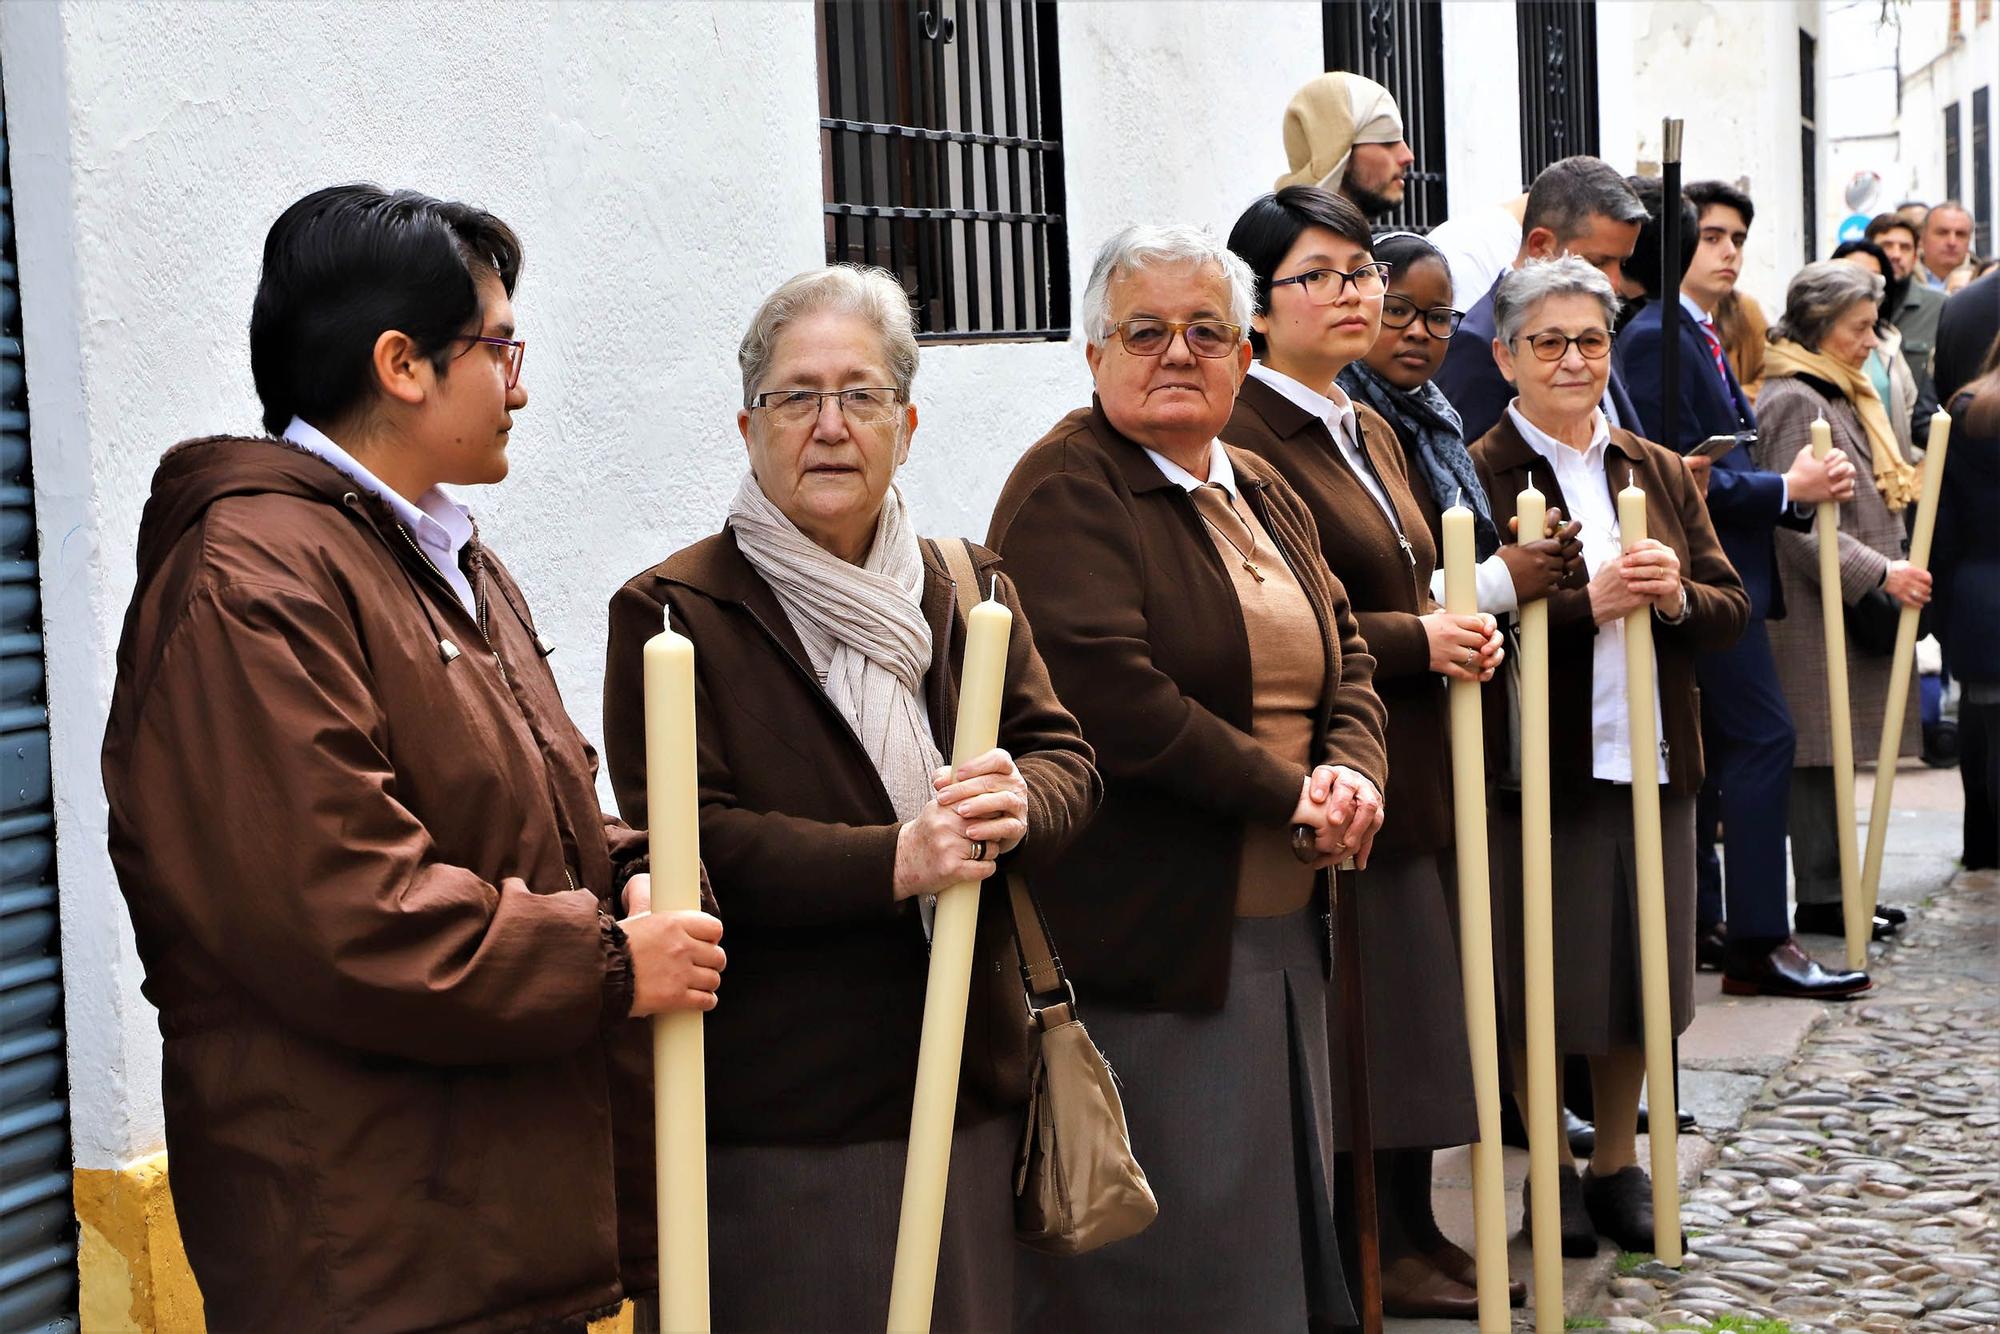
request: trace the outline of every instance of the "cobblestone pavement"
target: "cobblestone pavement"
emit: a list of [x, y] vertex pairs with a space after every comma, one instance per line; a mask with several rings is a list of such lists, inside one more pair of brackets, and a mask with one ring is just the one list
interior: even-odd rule
[[1683, 1199], [1691, 1256], [1680, 1273], [1625, 1256], [1598, 1310], [1606, 1328], [1634, 1331], [1717, 1327], [1764, 1333], [2000, 1330], [2000, 948], [2000, 874], [1961, 873], [1904, 929], [1903, 938], [1870, 963], [1878, 985], [1867, 996], [1833, 1010], [1722, 1141], [1715, 1159]]

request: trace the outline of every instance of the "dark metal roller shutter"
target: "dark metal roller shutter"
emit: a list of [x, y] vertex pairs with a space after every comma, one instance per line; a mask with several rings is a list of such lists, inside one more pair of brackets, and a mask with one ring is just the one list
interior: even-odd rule
[[33, 500], [4, 110], [0, 110], [0, 1331], [74, 1331], [77, 1327], [77, 1231], [72, 1205], [49, 738]]

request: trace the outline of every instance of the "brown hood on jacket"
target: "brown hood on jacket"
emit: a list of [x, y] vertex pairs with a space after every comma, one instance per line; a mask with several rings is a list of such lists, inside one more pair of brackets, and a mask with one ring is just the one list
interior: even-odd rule
[[104, 750], [110, 848], [164, 1034], [163, 1096], [178, 1218], [213, 1329], [511, 1329], [569, 1319], [616, 1303], [621, 1293], [609, 1050], [631, 1039], [629, 960], [605, 900], [640, 841], [597, 809], [594, 753], [566, 716], [519, 589], [476, 537], [465, 553], [479, 608], [469, 614], [387, 511], [320, 459], [276, 441], [214, 438], [186, 443], [163, 458], [141, 523], [138, 584], [125, 623]]

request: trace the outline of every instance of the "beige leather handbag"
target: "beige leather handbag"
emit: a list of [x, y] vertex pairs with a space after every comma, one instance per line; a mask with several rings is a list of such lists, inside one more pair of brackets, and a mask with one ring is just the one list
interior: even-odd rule
[[[1017, 877], [1007, 879], [1028, 1010], [1040, 1038], [1032, 1073], [1027, 1122], [1015, 1177], [1015, 1228], [1018, 1241], [1034, 1249], [1058, 1255], [1076, 1255], [1137, 1234], [1157, 1217], [1158, 1206], [1142, 1169], [1132, 1154], [1125, 1115], [1113, 1075], [1078, 1016], [1074, 992], [1051, 945], [1045, 923], [1026, 884]], [[969, 545], [961, 540], [936, 543], [955, 584], [961, 611], [968, 613], [980, 596]]]

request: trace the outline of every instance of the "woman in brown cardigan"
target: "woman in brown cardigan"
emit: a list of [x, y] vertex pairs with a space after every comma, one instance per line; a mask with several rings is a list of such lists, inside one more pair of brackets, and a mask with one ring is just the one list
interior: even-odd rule
[[[1160, 1218], [1140, 1236], [1079, 1258], [1021, 1257], [1021, 1327], [1030, 1329], [1264, 1331], [1351, 1320], [1332, 1223], [1326, 931], [1318, 870], [1349, 853], [1366, 865], [1379, 821], [1384, 768], [1381, 704], [1368, 685], [1372, 667], [1341, 588], [1323, 563], [1308, 509], [1268, 463], [1219, 442], [1247, 363], [1253, 281], [1241, 261], [1193, 227], [1143, 227], [1120, 232], [1098, 256], [1082, 306], [1097, 400], [1061, 421], [1023, 456], [1003, 491], [990, 530], [1035, 620], [1052, 678], [1095, 745], [1107, 786], [1104, 812], [1041, 883], [1050, 889], [1048, 911], [1095, 1036], [1122, 1080], [1132, 1143], [1160, 1201]], [[1299, 823], [1315, 829], [1312, 863], [1294, 858], [1289, 831]]]
[[[887, 273], [841, 266], [808, 272], [783, 284], [760, 307], [739, 349], [745, 405], [737, 418], [751, 462], [724, 529], [632, 579], [612, 599], [605, 703], [607, 756], [618, 804], [635, 822], [646, 815], [641, 649], [667, 616], [696, 646], [702, 852], [728, 932], [732, 991], [706, 1022], [713, 1317], [727, 1331], [881, 1328], [886, 1316], [927, 973], [930, 898], [955, 882], [1047, 869], [1091, 815], [1099, 792], [1089, 749], [1053, 692], [1007, 577], [997, 576], [997, 596], [1015, 612], [997, 749], [952, 771], [942, 763], [952, 735], [966, 629], [940, 552], [918, 538], [893, 481], [917, 422], [909, 395], [918, 357], [907, 296]], [[1028, 1084], [1028, 1025], [1006, 893], [982, 894], [936, 1303], [938, 1329], [1006, 1329], [1012, 1321], [1012, 1178]], [[979, 552], [981, 586], [993, 580], [998, 560]]]
[[[1347, 200], [1314, 187], [1295, 185], [1257, 199], [1239, 218], [1228, 241], [1256, 277], [1259, 305], [1250, 336], [1256, 355], [1223, 438], [1274, 465], [1312, 510], [1322, 555], [1345, 589], [1375, 664], [1373, 684], [1385, 707], [1394, 807], [1358, 890], [1372, 1099], [1379, 1162], [1383, 1308], [1388, 1315], [1472, 1318], [1478, 1310], [1470, 1257], [1438, 1231], [1430, 1208], [1430, 1151], [1472, 1141], [1477, 1133], [1458, 958], [1441, 865], [1452, 844], [1443, 680], [1488, 680], [1501, 657], [1501, 639], [1491, 615], [1453, 616], [1436, 607], [1428, 587], [1438, 552], [1412, 491], [1396, 435], [1375, 412], [1349, 399], [1335, 379], [1346, 365], [1369, 352], [1380, 328], [1388, 265], [1374, 261], [1366, 220]], [[1346, 1027], [1332, 1024], [1337, 1047]]]
[[[1601, 1235], [1629, 1251], [1651, 1248], [1650, 1182], [1635, 1158], [1636, 1123], [1644, 1066], [1633, 861], [1630, 751], [1623, 632], [1626, 613], [1652, 608], [1660, 755], [1637, 757], [1660, 775], [1673, 1031], [1691, 1021], [1694, 929], [1693, 810], [1702, 775], [1695, 656], [1731, 643], [1747, 622], [1748, 602], [1741, 581], [1723, 553], [1689, 472], [1677, 454], [1606, 423], [1599, 406], [1605, 388], [1617, 298], [1605, 276], [1579, 258], [1525, 264], [1496, 288], [1494, 358], [1519, 395], [1472, 451], [1496, 513], [1511, 510], [1528, 484], [1580, 522], [1588, 587], [1559, 589], [1548, 598], [1554, 865], [1565, 869], [1554, 881], [1556, 1048], [1589, 1058], [1597, 1136], [1587, 1178], [1580, 1179], [1563, 1143], [1562, 1226], [1564, 1254], [1592, 1254]], [[1523, 1033], [1519, 874], [1500, 874], [1503, 987], [1518, 1070]], [[1635, 545], [1621, 542], [1614, 497], [1630, 483], [1646, 493], [1648, 539]], [[1518, 864], [1518, 816], [1496, 812], [1496, 829], [1517, 847], [1505, 860]]]

